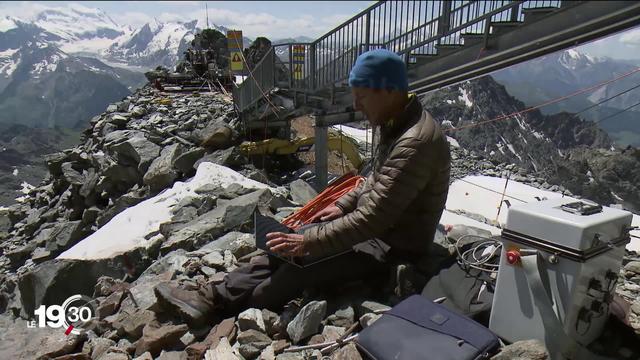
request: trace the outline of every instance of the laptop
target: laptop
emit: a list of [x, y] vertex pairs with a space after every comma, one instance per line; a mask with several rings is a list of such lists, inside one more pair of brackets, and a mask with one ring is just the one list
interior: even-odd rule
[[337, 252], [333, 254], [327, 254], [320, 256], [286, 257], [270, 250], [266, 243], [267, 241], [266, 234], [274, 232], [291, 233], [295, 233], [297, 232], [281, 223], [275, 219], [261, 214], [258, 210], [254, 214], [254, 224], [256, 244], [257, 248], [263, 250], [268, 254], [276, 257], [299, 268], [303, 268], [328, 260], [337, 256], [351, 252], [352, 249]]

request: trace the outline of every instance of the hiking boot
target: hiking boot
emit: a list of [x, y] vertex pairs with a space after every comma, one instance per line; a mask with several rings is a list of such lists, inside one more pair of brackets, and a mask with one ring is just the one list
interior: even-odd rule
[[215, 293], [212, 285], [203, 286], [196, 290], [186, 290], [170, 283], [161, 283], [154, 288], [154, 292], [160, 306], [165, 310], [176, 313], [182, 317], [186, 323], [193, 327], [197, 327], [208, 323], [213, 312], [216, 308], [214, 304]]

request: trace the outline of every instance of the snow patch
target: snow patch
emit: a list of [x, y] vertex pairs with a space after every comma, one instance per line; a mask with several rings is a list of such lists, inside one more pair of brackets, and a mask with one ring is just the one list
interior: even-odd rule
[[546, 139], [545, 135], [541, 133], [536, 131], [532, 131], [532, 134], [537, 138], [541, 140], [546, 140]]
[[[446, 205], [446, 209], [450, 211], [461, 209], [467, 212], [481, 215], [491, 220], [496, 219], [499, 205], [501, 208], [497, 223], [505, 225], [508, 211], [505, 204], [500, 202], [506, 179], [486, 176], [468, 176], [452, 183], [450, 187]], [[509, 180], [504, 197], [513, 204], [520, 204], [527, 202], [538, 201], [535, 197], [551, 199], [566, 198], [569, 202], [578, 200], [559, 193], [539, 189], [513, 180]], [[448, 224], [462, 223], [480, 227], [496, 233], [497, 230], [488, 225], [460, 215], [454, 216], [446, 211], [442, 215], [441, 224]], [[631, 242], [625, 247], [629, 250], [640, 252], [640, 239], [632, 238]], [[632, 226], [640, 226], [640, 215], [633, 215]], [[640, 229], [630, 232], [635, 236], [640, 236]]]
[[460, 97], [459, 95], [459, 100], [464, 102], [466, 106], [470, 108], [473, 106], [473, 102], [470, 100], [469, 95], [469, 94], [466, 89], [461, 87], [460, 89], [461, 95]]
[[[480, 214], [488, 219], [495, 219], [497, 214], [497, 208], [499, 204], [502, 208], [498, 220], [500, 224], [506, 223], [507, 209], [505, 204], [500, 204], [501, 197], [505, 186], [506, 179], [502, 178], [485, 176], [468, 176], [464, 178], [453, 182], [450, 187], [446, 205], [446, 209], [452, 210], [456, 210], [460, 209], [472, 213]], [[521, 204], [525, 202], [538, 201], [535, 197], [551, 199], [564, 197], [570, 200], [577, 200], [558, 193], [538, 189], [534, 187], [517, 182], [513, 180], [509, 180], [505, 195], [505, 199], [510, 201], [513, 204]]]
[[0, 32], [6, 32], [12, 29], [17, 28], [17, 25], [13, 19], [8, 16], [3, 17], [5, 18], [0, 18]]
[[372, 138], [372, 129], [362, 130], [364, 129], [359, 129], [343, 125], [340, 129], [340, 125], [333, 125], [332, 128], [339, 131], [342, 130], [343, 133], [359, 142], [371, 142]]
[[123, 211], [97, 231], [60, 255], [57, 258], [76, 259], [94, 259], [107, 258], [136, 248], [149, 246], [154, 241], [145, 239], [145, 235], [159, 230], [159, 225], [170, 220], [172, 216], [170, 211], [172, 207], [187, 196], [199, 197], [195, 190], [206, 184], [224, 188], [231, 184], [236, 183], [246, 188], [261, 189], [269, 189], [275, 193], [281, 193], [279, 189], [272, 188], [265, 184], [250, 179], [230, 169], [220, 165], [205, 162], [200, 164], [194, 177], [185, 182], [176, 182], [173, 187], [153, 197]]
[[0, 51], [0, 57], [12, 57], [15, 53], [19, 51], [19, 49], [17, 48], [15, 49], [7, 49], [3, 51]]
[[24, 180], [21, 184], [21, 189], [18, 191], [26, 195], [30, 193], [36, 187], [30, 184], [25, 181]]
[[14, 177], [15, 176], [18, 176], [19, 172], [20, 171], [16, 168], [15, 168], [12, 173]]

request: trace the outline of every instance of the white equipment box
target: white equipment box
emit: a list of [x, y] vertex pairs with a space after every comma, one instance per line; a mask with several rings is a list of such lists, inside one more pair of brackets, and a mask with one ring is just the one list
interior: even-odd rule
[[552, 351], [568, 342], [578, 346], [586, 346], [601, 334], [608, 316], [609, 305], [615, 292], [615, 285], [622, 262], [625, 246], [629, 241], [632, 214], [626, 211], [564, 199], [554, 199], [510, 207], [501, 237], [503, 244], [489, 328], [508, 342], [530, 339], [539, 339]]

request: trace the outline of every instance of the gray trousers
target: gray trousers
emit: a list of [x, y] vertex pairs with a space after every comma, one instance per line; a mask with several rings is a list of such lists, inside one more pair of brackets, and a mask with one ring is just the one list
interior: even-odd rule
[[[378, 240], [371, 240], [355, 245], [352, 251], [306, 267], [301, 268], [283, 261], [273, 256], [265, 255], [253, 258], [250, 264], [244, 265], [226, 275], [222, 283], [215, 285], [215, 291], [217, 295], [217, 301], [221, 301], [226, 311], [237, 312], [249, 308], [266, 308], [277, 312], [290, 300], [302, 294], [305, 289], [327, 290], [343, 284], [359, 280], [376, 279], [388, 275], [389, 267], [386, 256], [389, 249], [387, 245]], [[307, 225], [297, 231], [301, 234], [306, 228], [322, 225], [320, 223]]]

